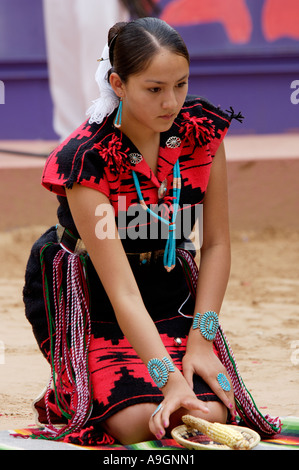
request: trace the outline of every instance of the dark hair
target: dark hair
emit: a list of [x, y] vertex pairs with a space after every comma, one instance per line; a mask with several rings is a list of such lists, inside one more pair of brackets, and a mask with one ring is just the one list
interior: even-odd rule
[[154, 55], [158, 52], [160, 48], [165, 48], [174, 53], [185, 57], [189, 64], [190, 61], [188, 50], [183, 40], [177, 31], [175, 30], [164, 21], [154, 17], [147, 17], [134, 20], [127, 23], [117, 23], [109, 30], [108, 37], [109, 54], [112, 67], [108, 75], [108, 79], [112, 72], [116, 72], [125, 83], [129, 76], [135, 74], [139, 73], [147, 67]]

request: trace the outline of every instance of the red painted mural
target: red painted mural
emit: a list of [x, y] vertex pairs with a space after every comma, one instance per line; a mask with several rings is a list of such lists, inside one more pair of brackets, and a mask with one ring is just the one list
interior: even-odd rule
[[210, 23], [219, 22], [223, 24], [229, 39], [232, 43], [247, 43], [250, 39], [252, 28], [252, 21], [245, 0], [173, 0], [165, 7], [161, 16], [165, 21], [175, 26], [179, 26], [204, 23]]
[[260, 18], [256, 17], [253, 18], [246, 0], [171, 0], [164, 7], [161, 14], [161, 18], [175, 27], [209, 23], [221, 23], [223, 26], [229, 41], [234, 44], [249, 43], [251, 38], [254, 22], [258, 22], [264, 38], [267, 42], [271, 42], [283, 38], [299, 39], [299, 0], [265, 0], [261, 12]]
[[299, 4], [298, 0], [266, 0], [264, 6], [262, 18], [263, 29], [264, 35], [267, 41], [274, 41], [283, 37], [288, 37], [297, 40], [299, 39]]

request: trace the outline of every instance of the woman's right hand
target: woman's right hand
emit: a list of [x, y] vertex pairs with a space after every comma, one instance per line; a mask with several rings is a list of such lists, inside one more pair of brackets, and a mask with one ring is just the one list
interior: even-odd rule
[[181, 408], [188, 410], [197, 410], [207, 414], [210, 410], [205, 406], [204, 402], [198, 399], [179, 370], [177, 368], [174, 373], [170, 373], [167, 384], [163, 387], [162, 391], [164, 395], [164, 398], [158, 411], [151, 416], [149, 423], [150, 430], [159, 440], [163, 437], [170, 423], [170, 415]]

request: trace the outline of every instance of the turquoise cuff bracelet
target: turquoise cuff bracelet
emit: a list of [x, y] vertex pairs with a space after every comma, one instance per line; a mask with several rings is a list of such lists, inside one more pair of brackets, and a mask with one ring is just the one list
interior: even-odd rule
[[161, 388], [165, 386], [168, 380], [169, 374], [169, 372], [174, 372], [175, 370], [174, 364], [166, 357], [165, 357], [161, 360], [160, 360], [156, 358], [150, 360], [147, 365], [148, 370], [151, 377], [158, 387], [159, 388]]
[[195, 329], [199, 329], [203, 337], [209, 341], [213, 341], [214, 340], [217, 333], [218, 327], [219, 326], [218, 315], [213, 311], [208, 311], [203, 314], [197, 313], [194, 318], [192, 328]]

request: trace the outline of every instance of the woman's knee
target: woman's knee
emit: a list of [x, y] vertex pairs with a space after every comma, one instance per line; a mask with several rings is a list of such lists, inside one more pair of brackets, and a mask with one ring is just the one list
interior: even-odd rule
[[146, 403], [144, 404], [133, 405], [120, 411], [105, 421], [102, 426], [105, 430], [119, 442], [124, 445], [129, 445], [135, 443], [153, 439], [154, 435], [150, 432], [149, 425], [149, 420], [157, 405], [154, 403]]

